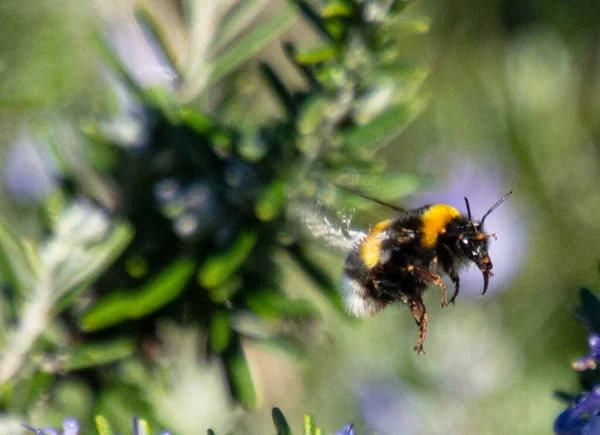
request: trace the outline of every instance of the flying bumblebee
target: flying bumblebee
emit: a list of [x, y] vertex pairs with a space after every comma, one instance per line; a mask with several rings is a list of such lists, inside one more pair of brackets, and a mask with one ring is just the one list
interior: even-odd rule
[[428, 317], [422, 294], [429, 286], [440, 286], [442, 307], [447, 306], [447, 289], [442, 279], [443, 274], [448, 275], [454, 286], [454, 292], [449, 302], [454, 304], [460, 288], [459, 270], [473, 262], [483, 274], [483, 295], [487, 290], [493, 266], [488, 253], [489, 240], [496, 235], [485, 232], [484, 227], [485, 219], [513, 193], [509, 192], [496, 203], [478, 220], [472, 217], [469, 202], [465, 197], [467, 214], [461, 214], [457, 209], [445, 204], [428, 205], [414, 210], [406, 210], [361, 194], [364, 198], [394, 209], [398, 214], [392, 219], [378, 223], [368, 233], [353, 237], [354, 243], [348, 244], [349, 252], [345, 261], [342, 283], [342, 288], [348, 311], [358, 317], [373, 316], [392, 302], [400, 301], [408, 306], [419, 328], [419, 338], [414, 349], [418, 353], [422, 352], [428, 329]]

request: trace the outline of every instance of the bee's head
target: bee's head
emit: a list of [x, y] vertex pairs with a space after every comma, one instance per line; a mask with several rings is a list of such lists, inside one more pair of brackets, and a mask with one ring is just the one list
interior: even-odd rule
[[483, 228], [480, 222], [469, 220], [464, 231], [458, 231], [458, 244], [460, 251], [464, 257], [473, 262], [480, 270], [483, 274], [484, 284], [483, 294], [486, 293], [489, 283], [489, 279], [492, 274], [493, 264], [489, 256], [488, 249], [488, 240], [496, 235], [483, 232]]
[[502, 198], [486, 212], [480, 221], [474, 220], [472, 217], [469, 203], [467, 197], [465, 200], [468, 214], [466, 219], [456, 228], [455, 233], [457, 237], [459, 250], [464, 257], [475, 264], [483, 274], [484, 284], [483, 294], [486, 293], [489, 283], [489, 279], [492, 274], [493, 264], [489, 256], [488, 249], [489, 239], [497, 237], [495, 234], [486, 233], [484, 230], [484, 225], [486, 217], [512, 194], [512, 190]]

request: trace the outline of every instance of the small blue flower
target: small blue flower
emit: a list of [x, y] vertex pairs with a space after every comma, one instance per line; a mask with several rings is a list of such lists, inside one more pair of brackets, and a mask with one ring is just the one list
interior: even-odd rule
[[356, 435], [352, 424], [347, 424], [342, 431], [337, 431], [335, 435]]
[[79, 434], [80, 426], [79, 422], [74, 418], [66, 418], [63, 422], [63, 435], [77, 435]]
[[42, 429], [37, 429], [25, 424], [22, 424], [23, 427], [33, 432], [37, 435], [79, 435], [80, 427], [78, 420], [69, 417], [63, 420], [63, 424], [62, 426], [63, 430], [62, 433], [58, 430], [54, 428], [48, 427]]
[[594, 428], [600, 428], [600, 395], [600, 385], [594, 387], [590, 393], [581, 396], [577, 399], [575, 404], [564, 411], [556, 418], [554, 425], [554, 430], [557, 435], [590, 435], [598, 433]]

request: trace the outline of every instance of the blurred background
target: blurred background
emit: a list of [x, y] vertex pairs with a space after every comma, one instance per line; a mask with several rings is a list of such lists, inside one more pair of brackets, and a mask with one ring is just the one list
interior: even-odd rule
[[[311, 413], [328, 434], [352, 421], [360, 434], [547, 434], [563, 405], [553, 397], [554, 390], [575, 391], [578, 382], [569, 365], [585, 348], [585, 332], [572, 315], [580, 286], [599, 287], [600, 233], [600, 9], [594, 1], [417, 1], [397, 4], [387, 1], [287, 3], [252, 0], [37, 1], [4, 0], [0, 5], [0, 274], [3, 282], [0, 303], [0, 397], [2, 433], [21, 433], [18, 422], [57, 427], [65, 416], [77, 417], [85, 428], [97, 412], [108, 416], [121, 434], [134, 413], [175, 434], [216, 433], [272, 433], [271, 407], [281, 407], [293, 428], [300, 428], [304, 413]], [[429, 289], [426, 298], [430, 321], [424, 356], [412, 352], [418, 331], [406, 307], [390, 307], [373, 319], [356, 321], [344, 315], [336, 292], [345, 254], [314, 236], [294, 211], [299, 207], [329, 216], [330, 225], [363, 230], [390, 216], [390, 211], [336, 191], [333, 184], [345, 184], [409, 208], [442, 201], [464, 211], [465, 195], [477, 217], [511, 189], [515, 194], [487, 219], [487, 228], [498, 236], [490, 251], [496, 269], [487, 294], [480, 298], [483, 282], [477, 270], [463, 271], [461, 293], [455, 306], [440, 308], [438, 289]]]

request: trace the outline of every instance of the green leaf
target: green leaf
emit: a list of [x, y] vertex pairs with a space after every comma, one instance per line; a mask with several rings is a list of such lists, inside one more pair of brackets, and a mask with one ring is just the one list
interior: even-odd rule
[[264, 62], [260, 63], [261, 72], [283, 107], [286, 111], [289, 118], [293, 119], [297, 113], [297, 109], [292, 95], [283, 82], [269, 65]]
[[328, 2], [322, 7], [321, 12], [325, 18], [340, 17], [351, 17], [355, 12], [355, 5], [352, 1], [338, 0], [334, 0]]
[[333, 41], [332, 37], [329, 33], [324, 23], [322, 18], [312, 7], [309, 3], [303, 0], [293, 0], [298, 6], [301, 11], [310, 24], [312, 24], [322, 37], [329, 41]]
[[326, 114], [326, 112], [329, 107], [329, 103], [327, 99], [321, 95], [315, 94], [306, 99], [302, 105], [297, 123], [297, 129], [301, 134], [306, 135], [316, 132]]
[[26, 390], [12, 395], [12, 402], [10, 405], [11, 409], [17, 412], [28, 412], [34, 406], [39, 403], [40, 398], [55, 386], [55, 379], [53, 374], [40, 371], [38, 371], [29, 376], [20, 379], [25, 385]]
[[97, 415], [95, 418], [95, 424], [98, 435], [114, 435], [114, 432], [111, 427], [107, 419], [101, 415]]
[[253, 384], [249, 367], [245, 358], [243, 350], [239, 336], [236, 335], [232, 340], [232, 344], [223, 354], [223, 358], [228, 378], [233, 396], [242, 403], [243, 406], [248, 409], [256, 409], [256, 395]]
[[14, 290], [24, 294], [33, 287], [33, 280], [36, 278], [40, 260], [37, 256], [36, 250], [33, 246], [29, 246], [0, 219], [0, 274]]
[[311, 302], [304, 300], [291, 299], [279, 291], [275, 290], [257, 290], [247, 293], [245, 301], [248, 308], [258, 315], [265, 318], [313, 318], [319, 313]]
[[242, 279], [238, 276], [232, 276], [217, 286], [208, 288], [208, 293], [209, 297], [213, 302], [217, 303], [221, 303], [225, 302], [231, 298], [242, 286]]
[[207, 431], [207, 435], [215, 435], [215, 432], [213, 430], [209, 429]]
[[199, 269], [198, 276], [198, 281], [200, 285], [206, 288], [212, 288], [221, 285], [237, 271], [246, 260], [257, 242], [258, 238], [256, 233], [249, 230], [245, 230], [239, 236], [231, 248], [227, 251], [213, 256], [207, 259]]
[[253, 57], [268, 45], [292, 27], [297, 20], [298, 14], [294, 8], [286, 5], [271, 15], [267, 21], [255, 27], [246, 33], [242, 38], [221, 54], [216, 58], [210, 81], [211, 83], [215, 83], [228, 73], [232, 71], [249, 59]]
[[304, 417], [304, 435], [315, 435], [316, 427], [316, 423], [314, 419], [311, 415], [307, 414]]
[[168, 61], [171, 67], [176, 71], [178, 66], [176, 61], [177, 57], [168, 40], [167, 31], [161, 26], [148, 8], [143, 7], [136, 10], [136, 19], [145, 30], [148, 31], [155, 43], [154, 47], [158, 47], [162, 54]]
[[336, 17], [328, 18], [322, 20], [328, 33], [333, 40], [340, 41], [344, 38], [348, 30], [347, 20], [342, 18]]
[[409, 103], [404, 102], [389, 108], [383, 113], [365, 125], [352, 128], [344, 134], [344, 147], [350, 151], [360, 150], [366, 153], [365, 155], [370, 155], [378, 150], [382, 146], [386, 145], [404, 130], [408, 124], [421, 110], [425, 106], [423, 101], [414, 102]]
[[96, 33], [93, 40], [94, 46], [108, 66], [123, 82], [135, 96], [143, 101], [148, 101], [144, 88], [134, 79], [121, 60], [110, 45], [109, 45], [99, 33]]
[[400, 15], [393, 20], [393, 25], [397, 31], [402, 32], [422, 34], [427, 33], [430, 29], [431, 25], [431, 21], [427, 18], [419, 17], [406, 18], [405, 16]]
[[214, 352], [221, 353], [229, 346], [232, 337], [231, 322], [231, 314], [222, 310], [217, 310], [212, 316], [210, 320], [209, 335], [209, 341], [211, 348]]
[[300, 64], [297, 60], [298, 51], [296, 47], [293, 43], [289, 42], [285, 42], [283, 45], [283, 49], [287, 56], [292, 62], [300, 71], [309, 84], [310, 88], [315, 89], [320, 89], [320, 83], [316, 79], [315, 75], [309, 66]]
[[171, 124], [177, 125], [181, 123], [181, 116], [182, 114], [181, 107], [174, 94], [174, 93], [164, 87], [156, 86], [157, 87], [152, 87], [145, 90], [145, 95], [150, 106], [159, 110]]
[[377, 68], [377, 74], [380, 76], [390, 78], [396, 80], [413, 80], [421, 83], [429, 74], [429, 70], [422, 64], [412, 59], [402, 58], [393, 61], [380, 64]]
[[104, 329], [129, 319], [135, 319], [148, 315], [175, 299], [183, 290], [191, 277], [195, 267], [193, 259], [184, 258], [175, 261], [136, 290], [116, 292], [103, 298], [84, 314], [80, 320], [80, 326], [87, 331], [94, 331]]
[[213, 50], [219, 51], [228, 44], [242, 31], [251, 24], [254, 19], [258, 16], [268, 0], [240, 0], [231, 7], [220, 21], [217, 28], [214, 38], [214, 46]]
[[261, 221], [268, 222], [274, 220], [280, 215], [286, 202], [286, 194], [287, 184], [285, 180], [280, 179], [274, 181], [261, 192], [258, 197], [255, 204], [255, 214]]
[[284, 415], [280, 409], [276, 407], [272, 409], [272, 417], [276, 430], [276, 435], [291, 435], [292, 433], [290, 428], [284, 416]]
[[580, 297], [583, 311], [587, 320], [592, 328], [596, 332], [600, 332], [600, 300], [589, 290], [583, 287], [580, 291]]
[[56, 295], [60, 297], [53, 310], [55, 315], [70, 305], [73, 300], [84, 291], [119, 257], [132, 240], [134, 234], [133, 227], [127, 223], [119, 223], [115, 224], [109, 235], [101, 242], [88, 248], [87, 255], [76, 258], [70, 263], [68, 268], [60, 270], [60, 274], [54, 271], [54, 288]]
[[337, 46], [333, 45], [327, 45], [325, 46], [310, 50], [301, 52], [295, 55], [295, 60], [301, 65], [312, 65], [322, 63], [336, 58], [340, 54], [340, 50]]
[[179, 114], [183, 121], [190, 127], [195, 131], [201, 135], [206, 135], [210, 133], [218, 125], [214, 119], [190, 106], [186, 106], [181, 108]]
[[134, 354], [136, 348], [135, 341], [128, 339], [118, 339], [116, 340], [108, 341], [101, 343], [87, 344], [69, 349], [66, 353], [64, 360], [61, 357], [61, 368], [66, 371], [79, 370], [103, 365], [124, 359]]
[[195, 261], [188, 258], [184, 258], [174, 262], [160, 273], [158, 276], [154, 277], [147, 283], [139, 288], [136, 302], [136, 306], [132, 307], [132, 316], [135, 318], [141, 318], [157, 310], [175, 299], [184, 289], [193, 273], [195, 266]]
[[346, 315], [345, 307], [338, 287], [325, 272], [314, 263], [298, 245], [286, 247], [286, 249], [291, 258], [296, 262], [301, 269], [310, 279], [314, 284], [318, 291], [322, 293], [329, 302], [340, 312]]

